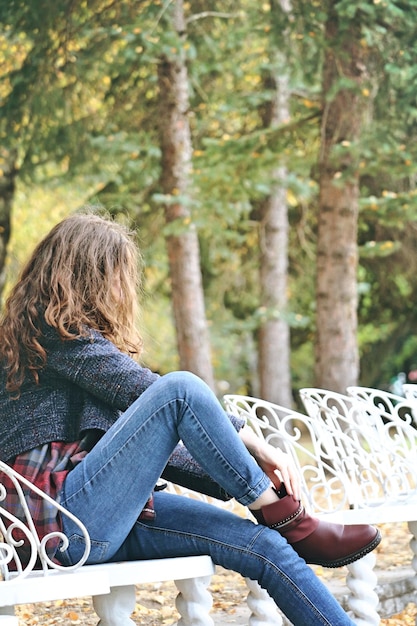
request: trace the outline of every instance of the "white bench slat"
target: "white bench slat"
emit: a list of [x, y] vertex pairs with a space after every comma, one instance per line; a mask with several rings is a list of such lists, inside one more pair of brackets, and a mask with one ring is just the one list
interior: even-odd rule
[[188, 557], [182, 557], [115, 563], [109, 563], [85, 566], [81, 569], [89, 571], [89, 575], [94, 577], [102, 572], [106, 573], [110, 587], [124, 586], [124, 585], [187, 579], [196, 577], [211, 576], [215, 571], [215, 566], [209, 556], [192, 556]]
[[129, 616], [135, 607], [135, 585], [140, 583], [170, 580], [175, 580], [179, 593], [176, 601], [181, 603], [181, 619], [186, 623], [191, 614], [198, 616], [198, 623], [202, 626], [213, 626], [213, 622], [209, 614], [212, 604], [212, 598], [207, 589], [210, 579], [215, 570], [214, 564], [209, 556], [192, 556], [175, 558], [89, 565], [85, 565], [77, 570], [69, 572], [54, 570], [48, 572], [36, 571], [23, 578], [18, 578], [0, 582], [0, 624], [15, 625], [12, 617], [2, 619], [2, 613], [9, 613], [15, 604], [35, 603], [75, 597], [92, 596], [94, 607], [100, 619], [100, 624], [115, 626], [129, 626], [134, 623]]
[[24, 579], [5, 581], [0, 582], [0, 606], [6, 606], [39, 602], [109, 593], [110, 591], [109, 576], [105, 571], [97, 572], [93, 577], [87, 568], [74, 572], [52, 571], [45, 576], [40, 573], [33, 573]]
[[110, 592], [110, 588], [128, 585], [173, 580], [180, 580], [213, 575], [215, 571], [215, 566], [209, 556], [193, 556], [176, 558], [100, 564], [84, 566], [78, 570], [68, 573], [61, 570], [49, 571], [45, 576], [42, 571], [35, 571], [23, 579], [0, 582], [0, 606], [48, 601], [52, 600], [105, 594]]

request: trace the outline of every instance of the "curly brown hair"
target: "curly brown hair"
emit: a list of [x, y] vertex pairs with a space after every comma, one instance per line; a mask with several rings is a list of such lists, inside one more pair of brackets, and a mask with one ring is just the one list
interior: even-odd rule
[[140, 255], [132, 233], [124, 226], [109, 218], [97, 215], [90, 211], [74, 214], [57, 224], [36, 247], [8, 298], [0, 324], [0, 353], [4, 360], [7, 373], [6, 390], [18, 393], [27, 371], [38, 381], [38, 371], [45, 366], [47, 356], [42, 344], [42, 325], [45, 321], [57, 330], [63, 339], [72, 339], [85, 335], [88, 327], [99, 331], [127, 354], [140, 354], [142, 341], [135, 327], [136, 321]]

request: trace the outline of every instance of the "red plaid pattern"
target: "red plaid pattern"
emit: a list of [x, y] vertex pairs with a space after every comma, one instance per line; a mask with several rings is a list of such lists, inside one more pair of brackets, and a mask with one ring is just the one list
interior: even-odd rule
[[[48, 443], [16, 456], [9, 465], [16, 471], [49, 496], [55, 501], [59, 501], [59, 495], [67, 475], [86, 455], [92, 446], [91, 438], [87, 435], [82, 441], [73, 443], [57, 442]], [[62, 531], [62, 525], [59, 511], [51, 504], [25, 485], [21, 485], [31, 515], [40, 540], [50, 533]], [[15, 488], [9, 477], [0, 471], [0, 481], [6, 489], [6, 495], [3, 507], [26, 524], [25, 515]], [[19, 555], [24, 565], [29, 559], [29, 547], [22, 532], [16, 530], [12, 533], [14, 538], [23, 540], [23, 545], [19, 549]], [[154, 520], [153, 496], [151, 495], [141, 514], [140, 519]], [[47, 553], [52, 559], [59, 544], [59, 539], [55, 538], [48, 541], [47, 546]], [[4, 519], [6, 526], [10, 523]]]
[[[58, 500], [62, 486], [69, 471], [84, 458], [87, 453], [85, 446], [85, 440], [76, 443], [54, 442], [35, 448], [16, 457], [10, 464], [12, 468], [53, 499]], [[59, 513], [55, 507], [29, 488], [21, 484], [25, 498], [40, 540], [46, 535], [52, 532], [61, 531], [61, 521]], [[27, 524], [24, 511], [13, 483], [5, 474], [0, 474], [0, 481], [6, 489], [4, 507], [15, 516]], [[48, 541], [47, 552], [51, 557], [55, 553], [59, 539]], [[24, 564], [28, 558], [27, 543], [19, 549], [19, 555]], [[23, 534], [16, 530], [12, 533], [14, 538], [24, 540]], [[9, 523], [5, 520], [6, 526]]]

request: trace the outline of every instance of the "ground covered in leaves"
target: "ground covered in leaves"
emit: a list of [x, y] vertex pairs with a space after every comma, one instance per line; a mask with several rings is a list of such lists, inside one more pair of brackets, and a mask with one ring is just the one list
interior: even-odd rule
[[[71, 626], [79, 625], [88, 626], [96, 626], [98, 619], [94, 612], [90, 598], [63, 600], [34, 605], [26, 605], [19, 607], [18, 612], [21, 626], [39, 625], [44, 626], [60, 625]], [[210, 589], [213, 595], [213, 607], [212, 614], [215, 624], [233, 624], [241, 626], [247, 623], [245, 600], [248, 591], [244, 581], [238, 574], [219, 568], [211, 583]], [[137, 626], [160, 626], [172, 624], [179, 618], [175, 608], [176, 588], [172, 582], [141, 585], [137, 590], [137, 604], [132, 618]], [[411, 553], [409, 545], [410, 537], [406, 524], [386, 524], [380, 526], [383, 536], [383, 540], [377, 550], [377, 568], [387, 571], [403, 566], [409, 566], [411, 561]], [[402, 613], [381, 621], [381, 626], [415, 626], [417, 614], [417, 608], [414, 604], [408, 606]], [[327, 570], [323, 568], [315, 568], [316, 573], [325, 581], [342, 580], [346, 575], [345, 567], [338, 570]]]

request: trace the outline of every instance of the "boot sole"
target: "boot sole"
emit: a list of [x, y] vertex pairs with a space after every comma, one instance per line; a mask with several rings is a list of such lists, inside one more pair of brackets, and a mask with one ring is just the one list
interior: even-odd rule
[[377, 533], [374, 539], [360, 550], [354, 553], [341, 558], [334, 561], [318, 561], [320, 560], [313, 561], [309, 560], [308, 563], [314, 565], [319, 565], [328, 568], [337, 568], [353, 563], [372, 551], [378, 546], [381, 541], [381, 535], [378, 529]]

